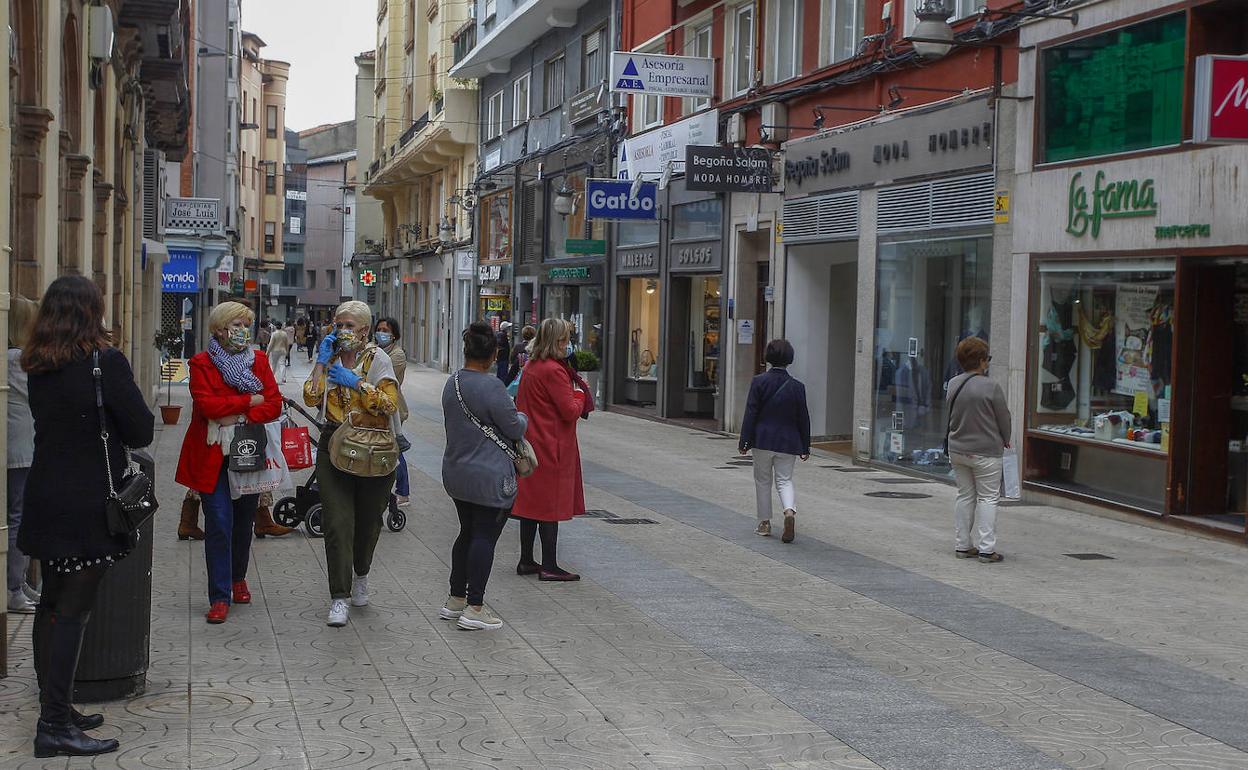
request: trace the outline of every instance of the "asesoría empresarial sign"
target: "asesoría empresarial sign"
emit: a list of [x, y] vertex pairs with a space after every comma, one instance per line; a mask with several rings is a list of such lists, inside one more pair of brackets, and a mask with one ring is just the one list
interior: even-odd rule
[[1103, 220], [1148, 217], [1156, 217], [1157, 209], [1153, 179], [1112, 181], [1106, 181], [1105, 171], [1096, 171], [1091, 192], [1083, 182], [1083, 172], [1078, 172], [1071, 178], [1068, 193], [1068, 208], [1066, 232], [1076, 237], [1082, 237], [1088, 234], [1098, 239]]
[[641, 94], [712, 98], [713, 94], [714, 76], [714, 60], [710, 58], [675, 56], [614, 51], [612, 55], [611, 85], [613, 91]]

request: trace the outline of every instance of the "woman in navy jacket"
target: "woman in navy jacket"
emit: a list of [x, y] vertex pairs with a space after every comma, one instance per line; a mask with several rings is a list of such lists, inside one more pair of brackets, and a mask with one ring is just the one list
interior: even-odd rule
[[787, 340], [777, 339], [769, 342], [765, 352], [765, 361], [772, 366], [768, 371], [753, 378], [744, 415], [739, 449], [742, 455], [753, 450], [758, 522], [756, 534], [768, 537], [771, 533], [771, 488], [773, 481], [784, 508], [784, 525], [782, 542], [791, 543], [795, 536], [795, 498], [792, 476], [797, 458], [808, 459], [810, 451], [810, 422], [804, 385], [789, 374], [786, 367], [793, 362], [794, 349]]

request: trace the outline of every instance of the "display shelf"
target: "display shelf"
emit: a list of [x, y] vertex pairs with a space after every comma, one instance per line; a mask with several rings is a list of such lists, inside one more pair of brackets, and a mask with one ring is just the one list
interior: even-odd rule
[[1167, 458], [1168, 452], [1157, 445], [1125, 441], [1108, 441], [1037, 429], [1028, 429], [1025, 435], [1030, 439], [1044, 440], [1078, 446], [1089, 446], [1114, 451], [1128, 452], [1146, 457], [1163, 460]]

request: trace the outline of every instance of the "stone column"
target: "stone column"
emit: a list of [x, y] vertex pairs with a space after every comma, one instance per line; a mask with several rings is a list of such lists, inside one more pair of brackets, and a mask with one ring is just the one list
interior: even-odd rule
[[36, 300], [41, 294], [39, 258], [41, 225], [40, 220], [40, 202], [43, 197], [43, 185], [44, 161], [42, 155], [43, 144], [54, 116], [52, 112], [42, 107], [33, 105], [18, 105], [15, 123], [16, 133], [13, 151], [14, 198], [11, 204], [14, 208], [12, 242], [13, 252], [10, 270], [12, 292]]

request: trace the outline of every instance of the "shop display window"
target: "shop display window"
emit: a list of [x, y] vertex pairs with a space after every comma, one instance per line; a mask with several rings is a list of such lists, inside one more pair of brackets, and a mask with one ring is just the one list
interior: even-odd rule
[[486, 261], [501, 260], [510, 260], [512, 255], [511, 222], [511, 205], [512, 199], [510, 191], [502, 191], [484, 198], [482, 204], [481, 259]]
[[690, 312], [688, 376], [688, 387], [698, 389], [712, 389], [718, 386], [719, 376], [721, 320], [720, 316], [721, 298], [720, 278], [716, 277], [694, 278]]
[[636, 221], [624, 220], [616, 223], [616, 233], [617, 247], [624, 247], [656, 244], [659, 240], [659, 224], [658, 220], [650, 221]]
[[1032, 373], [1027, 427], [1036, 434], [1162, 452], [1168, 449], [1171, 394], [1175, 276], [1173, 261], [1120, 259], [1089, 262], [1040, 262], [1033, 280]]
[[720, 198], [712, 198], [684, 204], [671, 206], [671, 237], [673, 241], [722, 239], [722, 202]]
[[629, 379], [653, 381], [657, 380], [659, 367], [660, 303], [660, 290], [657, 278], [628, 278], [629, 353], [627, 375]]
[[[586, 213], [585, 191], [588, 172], [582, 170], [571, 172], [562, 177], [550, 180], [548, 187], [550, 215], [546, 218], [548, 233], [547, 258], [554, 259], [583, 256], [567, 250], [567, 239], [601, 239], [605, 237], [605, 220], [587, 220]], [[553, 202], [556, 192], [566, 183], [575, 193], [575, 204], [571, 213], [565, 217], [554, 213]]]
[[992, 277], [992, 240], [986, 237], [890, 242], [880, 244], [878, 257], [876, 337], [874, 384], [874, 425], [873, 458], [941, 476], [951, 476], [951, 467], [943, 450], [947, 383], [962, 371], [955, 357], [957, 343], [973, 335], [992, 343], [989, 324]]
[[572, 321], [576, 329], [571, 340], [574, 348], [591, 351], [602, 360], [602, 330], [603, 292], [601, 286], [581, 285], [548, 285], [543, 288], [546, 316]]

